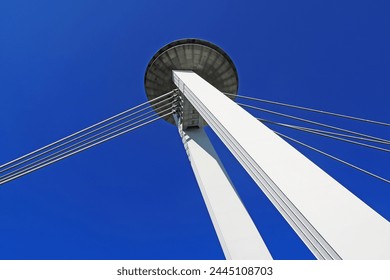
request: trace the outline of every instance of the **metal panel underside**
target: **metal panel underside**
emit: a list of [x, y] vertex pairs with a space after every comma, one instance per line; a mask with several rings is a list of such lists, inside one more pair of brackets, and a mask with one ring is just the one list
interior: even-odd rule
[[[146, 94], [149, 100], [153, 99], [176, 88], [172, 80], [172, 70], [192, 70], [223, 92], [229, 93], [235, 95], [237, 94], [238, 86], [238, 77], [236, 69], [230, 57], [219, 47], [207, 41], [196, 39], [184, 39], [170, 43], [159, 50], [152, 58], [147, 67], [144, 79]], [[189, 102], [187, 112], [195, 111], [193, 114], [199, 115]], [[172, 116], [169, 116], [164, 119], [173, 124], [175, 124]], [[234, 99], [234, 96], [229, 97]], [[195, 115], [193, 118], [196, 119]]]

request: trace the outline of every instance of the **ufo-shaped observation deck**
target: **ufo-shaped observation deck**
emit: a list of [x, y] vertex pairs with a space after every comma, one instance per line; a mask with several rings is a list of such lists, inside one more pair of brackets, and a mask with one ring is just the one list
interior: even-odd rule
[[[173, 42], [161, 48], [152, 58], [147, 67], [145, 75], [144, 82], [147, 98], [151, 100], [168, 92], [176, 88], [172, 80], [172, 70], [192, 70], [219, 90], [225, 93], [234, 94], [230, 96], [233, 100], [238, 90], [238, 77], [236, 68], [228, 55], [219, 47], [207, 41], [196, 39], [181, 39]], [[191, 104], [186, 104], [183, 114], [185, 122], [190, 125], [197, 126], [201, 124], [201, 118]], [[173, 124], [175, 123], [172, 116], [169, 116], [164, 119]]]

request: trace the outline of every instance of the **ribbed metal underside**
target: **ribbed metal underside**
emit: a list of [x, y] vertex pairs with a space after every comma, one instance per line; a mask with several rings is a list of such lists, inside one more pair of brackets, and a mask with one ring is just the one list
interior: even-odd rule
[[[144, 81], [146, 93], [149, 100], [157, 97], [176, 88], [172, 80], [172, 70], [192, 70], [222, 92], [228, 93], [236, 95], [238, 88], [238, 77], [236, 69], [232, 61], [224, 51], [215, 45], [209, 42], [197, 39], [184, 39], [170, 43], [159, 50], [153, 57], [147, 67]], [[201, 125], [202, 121], [200, 116], [192, 106], [187, 104], [183, 116], [190, 114], [192, 119], [182, 121], [194, 126]], [[174, 125], [174, 119], [170, 116], [165, 119]], [[234, 96], [229, 96], [234, 99]]]

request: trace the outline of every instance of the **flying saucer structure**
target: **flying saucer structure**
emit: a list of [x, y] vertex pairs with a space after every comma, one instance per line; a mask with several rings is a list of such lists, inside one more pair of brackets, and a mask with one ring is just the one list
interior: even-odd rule
[[[144, 82], [147, 98], [151, 100], [159, 96], [176, 88], [176, 86], [172, 81], [172, 70], [191, 70], [222, 92], [232, 94], [228, 97], [234, 98], [238, 90], [238, 76], [236, 68], [232, 60], [222, 49], [210, 42], [198, 39], [181, 39], [168, 44], [157, 51], [148, 64], [145, 74]], [[197, 112], [188, 102], [184, 102], [183, 109], [183, 121], [185, 127], [198, 126], [203, 126], [205, 123]], [[169, 123], [175, 124], [173, 117], [171, 116], [165, 118]]]

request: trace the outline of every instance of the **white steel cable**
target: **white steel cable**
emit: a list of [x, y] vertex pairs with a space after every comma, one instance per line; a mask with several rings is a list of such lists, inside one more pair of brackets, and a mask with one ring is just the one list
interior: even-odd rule
[[373, 177], [382, 181], [390, 184], [390, 180], [384, 178], [380, 176], [366, 170], [350, 163], [320, 150], [302, 142], [278, 132], [274, 131], [276, 134], [286, 139], [288, 139], [292, 141], [308, 148], [328, 157], [339, 162], [344, 164], [357, 170]]
[[4, 178], [4, 179], [0, 181], [0, 185], [4, 184], [8, 182], [16, 179], [32, 172], [61, 160], [70, 156], [81, 152], [92, 147], [107, 141], [136, 129], [149, 124], [165, 117], [173, 113], [171, 112], [168, 113], [157, 117], [144, 123], [138, 125], [134, 127], [129, 128], [119, 133], [113, 135], [109, 137], [90, 144], [82, 148], [72, 152], [50, 160], [50, 161], [46, 162], [27, 170], [25, 170], [21, 173], [16, 174], [11, 177]]
[[[381, 141], [368, 138], [355, 136], [341, 133], [338, 133], [326, 130], [317, 129], [301, 126], [293, 125], [284, 123], [280, 123], [286, 125], [293, 127], [304, 129], [308, 130], [322, 133], [326, 134], [339, 136], [347, 138], [355, 139], [369, 142], [373, 142], [385, 145], [389, 145], [388, 143]], [[257, 118], [258, 120], [266, 122], [270, 122], [274, 123], [272, 121], [260, 118]]]
[[[8, 165], [3, 167], [2, 170], [0, 167], [0, 174], [1, 174], [7, 171], [23, 164], [37, 158], [49, 153], [50, 152], [64, 146], [69, 144], [84, 137], [100, 130], [104, 128], [112, 125], [120, 121], [128, 118], [148, 109], [152, 110], [152, 107], [146, 107], [142, 109], [130, 114], [104, 125], [96, 128], [78, 136], [74, 138], [68, 138], [71, 140], [63, 141], [57, 145], [53, 145], [53, 148], [48, 147], [45, 149], [39, 149], [39, 151], [35, 153], [30, 153], [30, 156], [22, 158], [18, 161], [13, 161], [13, 164]], [[128, 122], [135, 120], [150, 113], [154, 111], [149, 111], [131, 119]], [[154, 106], [163, 103], [172, 98], [170, 97], [165, 99], [154, 104]], [[172, 105], [172, 100], [171, 102], [158, 107], [154, 110], [158, 110], [168, 105]]]
[[390, 141], [388, 140], [373, 136], [362, 133], [357, 132], [341, 128], [329, 125], [319, 122], [313, 121], [298, 117], [286, 114], [281, 113], [274, 111], [253, 106], [245, 104], [240, 103], [236, 103], [241, 106], [269, 113], [301, 121], [308, 123], [314, 124], [320, 126], [329, 128], [340, 131], [345, 132], [352, 134], [361, 136], [372, 139], [381, 141], [384, 144], [390, 144]]
[[297, 126], [281, 123], [271, 121], [259, 118], [256, 118], [260, 121], [272, 124], [289, 128], [317, 135], [329, 138], [338, 140], [357, 145], [382, 151], [386, 152], [390, 152], [390, 150], [384, 148], [355, 141], [331, 135], [325, 132], [326, 133], [319, 132], [315, 130], [308, 128]]
[[298, 109], [303, 110], [319, 113], [334, 116], [349, 119], [374, 124], [386, 126], [390, 126], [390, 123], [388, 123], [357, 117], [342, 114], [321, 110], [300, 106], [290, 104], [279, 102], [263, 99], [246, 96], [242, 95], [238, 95], [230, 94], [226, 93], [227, 95], [236, 96], [240, 98], [267, 103], [282, 106]]
[[[109, 133], [107, 132], [114, 128], [114, 127], [96, 135], [90, 137], [80, 142], [67, 147], [65, 147], [58, 151], [47, 156], [32, 162], [17, 169], [12, 171], [7, 174], [0, 177], [0, 182], [5, 179], [16, 174], [21, 173], [26, 169], [31, 168], [38, 165], [51, 160], [53, 158], [58, 157], [65, 154], [76, 150], [80, 148], [96, 141], [104, 138], [112, 134], [118, 133], [122, 130], [143, 122], [157, 115], [155, 112], [154, 115], [146, 117], [142, 119], [115, 130]], [[157, 113], [161, 114], [173, 108], [168, 108]], [[100, 135], [103, 135], [97, 138], [95, 138]], [[115, 127], [123, 126], [119, 125]]]
[[82, 133], [98, 126], [109, 121], [125, 114], [133, 111], [143, 106], [151, 104], [151, 102], [153, 102], [165, 97], [178, 91], [175, 89], [151, 100], [145, 102], [129, 109], [122, 112], [109, 118], [97, 123], [79, 131], [63, 138], [47, 145], [20, 157], [10, 161], [0, 166], [0, 170], [1, 169], [10, 165], [27, 157], [37, 153], [50, 147], [78, 135]]
[[[0, 181], [4, 178], [9, 176], [15, 173], [21, 172], [25, 169], [31, 167], [29, 166], [34, 166], [38, 163], [43, 161], [47, 161], [51, 158], [59, 154], [63, 154], [69, 149], [73, 150], [77, 149], [81, 146], [83, 146], [96, 140], [95, 138], [100, 135], [103, 135], [97, 139], [100, 139], [120, 130], [144, 121], [156, 115], [153, 111], [147, 113], [154, 113], [152, 114], [154, 115], [143, 118], [143, 119], [127, 125], [123, 128], [123, 127], [118, 129], [113, 132], [109, 133], [107, 132], [115, 128], [123, 126], [125, 124], [138, 118], [138, 117], [134, 118], [119, 125], [109, 128], [102, 132], [87, 138], [72, 145], [63, 148], [58, 151], [23, 166], [17, 169], [12, 171], [5, 175], [0, 176]], [[163, 113], [169, 110], [173, 110], [170, 108], [165, 109], [157, 113]], [[87, 142], [86, 144], [81, 145], [81, 144]]]

